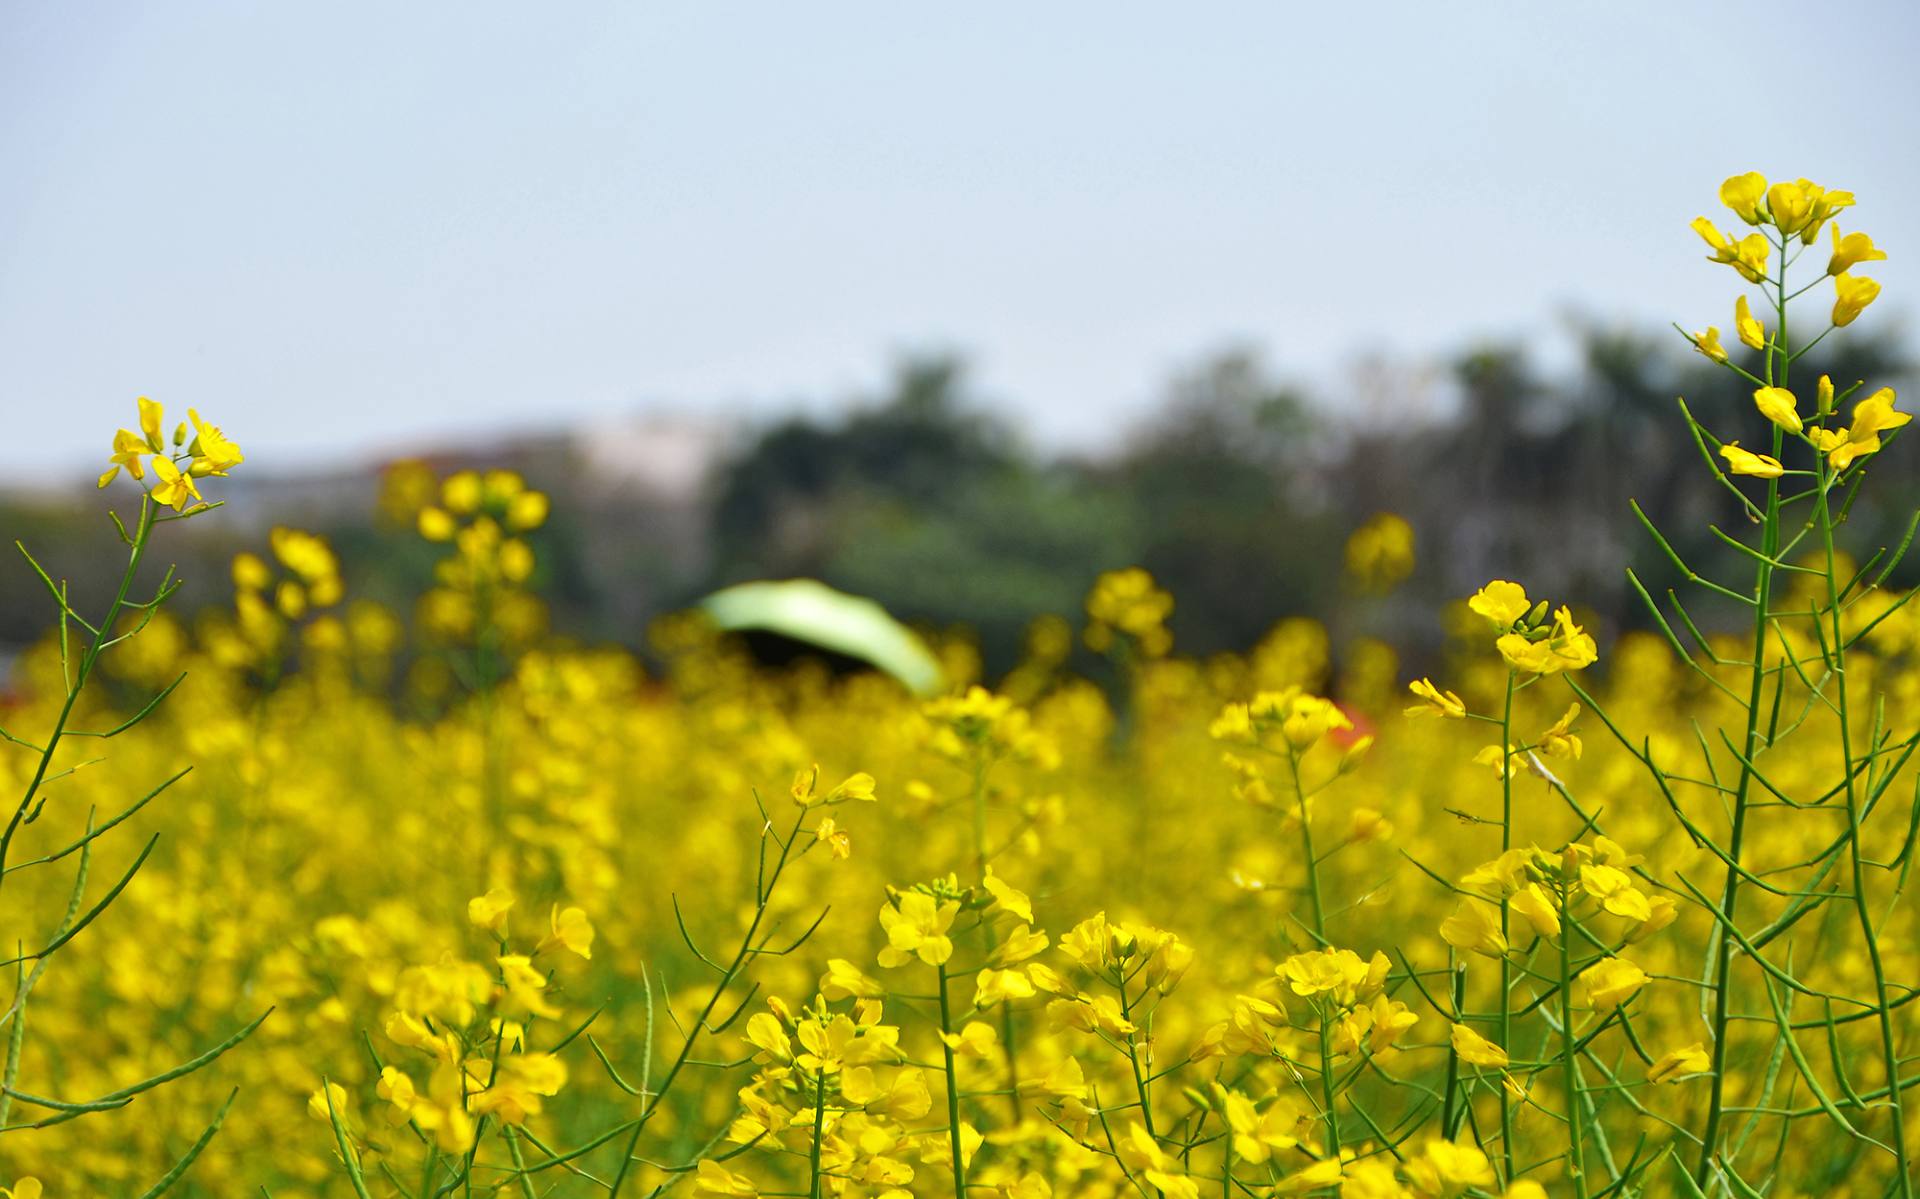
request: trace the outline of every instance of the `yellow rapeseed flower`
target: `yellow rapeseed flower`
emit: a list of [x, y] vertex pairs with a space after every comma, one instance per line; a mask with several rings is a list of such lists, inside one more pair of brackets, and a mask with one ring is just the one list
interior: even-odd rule
[[348, 1099], [346, 1090], [339, 1083], [328, 1082], [312, 1093], [308, 1101], [308, 1112], [314, 1119], [324, 1122], [330, 1122], [337, 1117], [342, 1124], [346, 1123]]
[[1647, 1081], [1654, 1083], [1676, 1083], [1707, 1073], [1711, 1070], [1711, 1056], [1702, 1042], [1695, 1042], [1687, 1046], [1670, 1050], [1657, 1059], [1647, 1070]]
[[577, 906], [562, 907], [556, 903], [550, 910], [550, 932], [534, 949], [537, 954], [556, 948], [563, 948], [583, 959], [591, 959], [595, 930], [585, 911]]
[[549, 513], [550, 503], [546, 493], [534, 490], [525, 490], [513, 495], [507, 506], [506, 521], [509, 528], [521, 532], [532, 530], [544, 524]]
[[156, 480], [151, 492], [155, 501], [179, 511], [183, 510], [189, 502], [197, 502], [202, 499], [191, 475], [181, 472], [171, 460], [164, 456], [155, 456], [151, 464]]
[[116, 478], [123, 467], [135, 481], [145, 478], [145, 470], [141, 460], [147, 452], [147, 445], [140, 435], [123, 428], [115, 433], [110, 458], [112, 466], [98, 478], [98, 486], [103, 489]]
[[1456, 1023], [1451, 1026], [1450, 1041], [1453, 1049], [1460, 1059], [1470, 1065], [1493, 1069], [1504, 1069], [1511, 1063], [1508, 1053], [1498, 1045], [1487, 1039], [1464, 1024]]
[[1421, 1155], [1408, 1161], [1404, 1168], [1407, 1181], [1423, 1196], [1453, 1196], [1465, 1194], [1469, 1188], [1493, 1186], [1496, 1182], [1495, 1172], [1485, 1153], [1472, 1144], [1455, 1142], [1437, 1138], [1429, 1141]]
[[1461, 879], [1461, 886], [1467, 890], [1490, 899], [1497, 900], [1511, 896], [1526, 886], [1531, 877], [1533, 868], [1544, 857], [1537, 847], [1531, 846], [1508, 849], [1494, 860], [1482, 864], [1467, 872]]
[[1164, 656], [1171, 649], [1172, 637], [1165, 623], [1173, 612], [1174, 600], [1170, 594], [1157, 586], [1151, 574], [1139, 566], [1100, 574], [1085, 600], [1085, 610], [1090, 622], [1084, 636], [1088, 646], [1098, 652], [1105, 652], [1114, 645], [1116, 634], [1129, 638], [1149, 658]]
[[1486, 618], [1496, 631], [1505, 633], [1530, 611], [1531, 605], [1524, 588], [1520, 584], [1504, 580], [1493, 580], [1468, 599], [1468, 608]]
[[1820, 227], [1839, 211], [1855, 204], [1855, 196], [1849, 191], [1827, 189], [1803, 178], [1797, 181], [1809, 199], [1810, 209], [1807, 220], [1801, 232], [1803, 244], [1811, 245], [1816, 239]]
[[1508, 951], [1509, 943], [1501, 931], [1498, 908], [1476, 898], [1462, 898], [1452, 914], [1442, 921], [1440, 928], [1442, 939], [1456, 948], [1490, 957], [1500, 958]]
[[483, 500], [483, 483], [478, 473], [470, 470], [455, 472], [444, 480], [441, 487], [441, 503], [451, 513], [461, 516], [471, 515], [478, 511]]
[[1324, 1190], [1340, 1183], [1344, 1176], [1343, 1163], [1337, 1158], [1328, 1157], [1315, 1162], [1281, 1178], [1271, 1193], [1275, 1196], [1305, 1195]]
[[1727, 179], [1720, 185], [1719, 199], [1748, 225], [1759, 225], [1763, 218], [1758, 207], [1766, 192], [1768, 182], [1759, 172], [1748, 172]]
[[1717, 327], [1709, 326], [1704, 332], [1689, 335], [1691, 341], [1697, 351], [1715, 362], [1726, 363], [1729, 357], [1720, 340], [1720, 332]]
[[1885, 252], [1877, 248], [1868, 234], [1858, 231], [1844, 236], [1836, 222], [1830, 229], [1834, 247], [1827, 268], [1828, 275], [1839, 276], [1861, 262], [1884, 260], [1888, 257]]
[[217, 427], [203, 420], [195, 409], [189, 408], [189, 418], [195, 434], [187, 449], [192, 458], [191, 474], [201, 477], [225, 477], [231, 468], [245, 461], [240, 448]]
[[1648, 976], [1641, 967], [1625, 958], [1608, 957], [1582, 971], [1574, 982], [1574, 1000], [1583, 1006], [1605, 1010], [1617, 1007], [1635, 995], [1648, 981]]
[[697, 1165], [693, 1188], [693, 1195], [718, 1199], [753, 1199], [760, 1193], [755, 1183], [747, 1176], [733, 1172], [710, 1160], [702, 1159]]
[[992, 910], [1007, 912], [1026, 924], [1031, 924], [1033, 920], [1031, 901], [1027, 894], [1013, 887], [995, 875], [990, 864], [985, 870], [982, 887], [993, 897]]
[[1415, 564], [1415, 535], [1412, 526], [1401, 516], [1387, 511], [1372, 517], [1354, 531], [1346, 543], [1345, 554], [1347, 573], [1362, 589], [1378, 593], [1391, 590], [1411, 574]]
[[1326, 994], [1343, 1003], [1351, 1003], [1368, 981], [1370, 973], [1370, 964], [1349, 949], [1329, 949], [1291, 955], [1276, 970], [1294, 994], [1310, 998]]
[[1864, 277], [1856, 277], [1844, 272], [1833, 276], [1836, 290], [1836, 297], [1831, 316], [1832, 324], [1837, 327], [1843, 327], [1852, 323], [1879, 295], [1881, 288], [1879, 283], [1872, 279]]
[[885, 985], [862, 971], [855, 963], [847, 959], [835, 958], [829, 960], [827, 972], [821, 976], [818, 985], [821, 995], [830, 1000], [853, 998], [879, 998], [886, 994]]
[[1757, 410], [1771, 422], [1792, 433], [1801, 433], [1804, 424], [1797, 412], [1797, 399], [1791, 391], [1783, 387], [1773, 386], [1763, 386], [1752, 393]]
[[556, 1096], [568, 1079], [568, 1068], [562, 1060], [550, 1053], [514, 1053], [504, 1058], [492, 1072], [492, 1083], [469, 1098], [468, 1108], [475, 1116], [489, 1116], [508, 1125], [523, 1125], [529, 1116], [540, 1114], [544, 1109], [544, 1099]]
[[1554, 724], [1542, 732], [1536, 743], [1539, 750], [1544, 756], [1577, 759], [1581, 757], [1583, 746], [1580, 737], [1572, 732], [1573, 723], [1583, 711], [1578, 703], [1573, 703]]
[[1723, 233], [1704, 216], [1695, 219], [1691, 227], [1707, 242], [1713, 253], [1708, 256], [1709, 261], [1730, 265], [1749, 282], [1758, 283], [1766, 278], [1770, 249], [1764, 234], [1753, 233], [1736, 242]]
[[1198, 1184], [1186, 1175], [1178, 1159], [1162, 1150], [1153, 1136], [1139, 1123], [1134, 1123], [1116, 1147], [1119, 1160], [1134, 1174], [1142, 1176], [1167, 1199], [1199, 1199]]
[[501, 973], [499, 1005], [501, 1009], [517, 1017], [532, 1016], [551, 1018], [559, 1015], [559, 1009], [546, 1000], [547, 977], [533, 966], [530, 957], [516, 954], [500, 955], [495, 961]]
[[1510, 665], [1519, 671], [1541, 675], [1583, 669], [1597, 660], [1597, 647], [1592, 637], [1572, 621], [1571, 610], [1562, 605], [1555, 612], [1551, 628], [1538, 630], [1533, 636], [1517, 632], [1500, 637], [1495, 645]]
[[1271, 1160], [1276, 1153], [1291, 1149], [1299, 1144], [1298, 1132], [1300, 1113], [1285, 1099], [1276, 1099], [1261, 1112], [1250, 1098], [1239, 1092], [1216, 1087], [1216, 1092], [1231, 1130], [1234, 1156], [1249, 1163], [1260, 1164]]
[[1582, 864], [1579, 873], [1582, 890], [1598, 902], [1609, 913], [1630, 919], [1643, 921], [1649, 919], [1652, 913], [1648, 897], [1634, 887], [1632, 877], [1622, 869], [1602, 864]]
[[1779, 460], [1768, 455], [1756, 453], [1743, 449], [1736, 440], [1720, 446], [1719, 454], [1726, 461], [1728, 474], [1769, 478], [1779, 478], [1784, 472], [1784, 466]]
[[1844, 470], [1858, 458], [1877, 452], [1881, 447], [1880, 434], [1902, 427], [1912, 419], [1911, 414], [1896, 411], [1893, 406], [1897, 398], [1893, 388], [1886, 387], [1857, 402], [1849, 428], [1844, 430], [1816, 429], [1811, 436], [1816, 448], [1826, 455], [1830, 466], [1836, 471]]
[[[155, 501], [179, 511], [201, 498], [193, 479], [225, 475], [244, 460], [239, 447], [217, 428], [204, 421], [195, 410], [189, 410], [190, 422], [195, 433], [185, 452], [170, 451], [163, 435], [164, 413], [161, 405], [145, 396], [137, 399], [139, 434], [123, 428], [117, 431], [112, 442], [109, 468], [97, 478], [100, 489], [110, 485], [123, 469], [136, 481], [145, 480], [148, 464], [142, 460], [149, 454], [155, 482], [150, 491]], [[173, 439], [176, 445], [187, 442], [186, 423]]]
[[1521, 917], [1539, 936], [1553, 936], [1559, 934], [1561, 927], [1560, 915], [1557, 907], [1549, 897], [1545, 889], [1537, 883], [1529, 883], [1513, 895], [1509, 902], [1512, 912]]
[[1412, 716], [1438, 716], [1457, 719], [1466, 717], [1466, 706], [1460, 696], [1451, 691], [1442, 691], [1427, 677], [1409, 683], [1409, 691], [1423, 702], [1406, 707], [1405, 714]]
[[896, 967], [916, 958], [930, 965], [941, 965], [952, 957], [953, 945], [947, 934], [959, 909], [958, 901], [951, 900], [938, 901], [923, 892], [908, 891], [899, 893], [893, 902], [880, 908], [879, 920], [888, 937], [888, 944], [879, 951], [878, 962], [883, 967]]
[[514, 906], [515, 898], [509, 889], [495, 887], [484, 894], [470, 899], [467, 908], [469, 921], [476, 926], [497, 933], [503, 931], [510, 909]]
[[451, 540], [457, 529], [453, 516], [444, 509], [430, 505], [420, 509], [416, 518], [417, 529], [421, 536], [428, 541], [441, 542]]
[[1736, 299], [1734, 323], [1739, 338], [1743, 343], [1754, 349], [1764, 349], [1767, 345], [1765, 327], [1753, 316], [1746, 295], [1741, 295]]
[[1783, 182], [1772, 185], [1767, 192], [1767, 209], [1773, 223], [1784, 236], [1792, 236], [1802, 231], [1812, 217], [1814, 209], [1814, 198], [1802, 182], [1798, 183]]
[[1002, 969], [989, 967], [978, 971], [975, 980], [974, 1006], [983, 1010], [1008, 1000], [1030, 998], [1036, 994], [1036, 989], [1028, 973], [1019, 969]]
[[1043, 1176], [1038, 1173], [1029, 1171], [1013, 1181], [1003, 1184], [999, 1189], [1000, 1199], [1053, 1199], [1053, 1191], [1051, 1186]]
[[164, 453], [166, 448], [163, 436], [164, 415], [162, 405], [144, 396], [136, 398], [139, 424], [149, 449], [156, 454]]

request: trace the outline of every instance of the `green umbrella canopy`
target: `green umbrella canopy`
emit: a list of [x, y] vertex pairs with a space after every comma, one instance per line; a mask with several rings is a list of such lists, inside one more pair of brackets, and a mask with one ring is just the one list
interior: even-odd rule
[[761, 630], [865, 661], [904, 684], [917, 695], [937, 695], [945, 686], [941, 665], [922, 640], [875, 601], [841, 592], [814, 579], [746, 582], [720, 590], [700, 601], [699, 607], [721, 628], [731, 631]]

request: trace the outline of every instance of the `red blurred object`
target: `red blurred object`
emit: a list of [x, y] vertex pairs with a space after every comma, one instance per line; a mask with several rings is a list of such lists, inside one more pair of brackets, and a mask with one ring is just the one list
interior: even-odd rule
[[1373, 721], [1363, 713], [1346, 703], [1335, 701], [1335, 705], [1352, 724], [1352, 729], [1334, 729], [1329, 734], [1329, 738], [1342, 749], [1349, 748], [1363, 738], [1373, 736], [1377, 730]]

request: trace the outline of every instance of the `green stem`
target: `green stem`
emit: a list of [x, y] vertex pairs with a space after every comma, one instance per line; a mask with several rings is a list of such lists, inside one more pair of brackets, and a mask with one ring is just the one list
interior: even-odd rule
[[810, 1199], [822, 1199], [822, 1152], [824, 1137], [823, 1125], [824, 1121], [825, 1093], [824, 1071], [815, 1074], [814, 1079], [816, 1092], [810, 1158]]
[[974, 842], [977, 872], [983, 876], [988, 864], [988, 835], [986, 801], [986, 780], [988, 765], [983, 751], [977, 751], [972, 780], [971, 803]]
[[[1134, 1034], [1130, 1032], [1127, 1036], [1127, 1052], [1131, 1067], [1144, 1126], [1149, 1135], [1157, 1138], [1157, 1132], [1153, 1118], [1149, 1084], [1140, 1062]], [[1132, 1011], [1123, 980], [1118, 988], [1123, 1021], [1133, 1024]]]
[[[1508, 668], [1501, 724], [1502, 788], [1501, 849], [1503, 856], [1512, 848], [1513, 791], [1510, 764], [1504, 757], [1512, 743], [1512, 719], [1517, 671]], [[1512, 961], [1504, 951], [1500, 959], [1498, 1039], [1502, 1050], [1511, 1052], [1511, 1023]], [[1516, 1175], [1513, 1141], [1513, 1118], [1509, 1090], [1503, 1086], [1498, 1089], [1503, 1179], [1510, 1182]], [[1511, 913], [1508, 899], [1503, 895], [1500, 905], [1500, 924], [1503, 945], [1509, 942]]]
[[514, 1130], [511, 1126], [504, 1126], [502, 1132], [509, 1149], [511, 1159], [515, 1168], [515, 1176], [519, 1184], [523, 1199], [539, 1199], [526, 1169], [525, 1159]]
[[[1441, 1118], [1442, 1135], [1448, 1140], [1455, 1139], [1467, 1105], [1458, 1103], [1463, 1091], [1460, 1082], [1460, 1060], [1457, 1052], [1450, 1044], [1447, 1051], [1447, 1068]], [[1465, 995], [1464, 984], [1465, 970], [1450, 965], [1449, 1002], [1448, 1019], [1455, 1019], [1464, 1009]], [[1450, 952], [1450, 962], [1454, 955]]]
[[[1300, 772], [1298, 751], [1289, 749], [1288, 757], [1292, 780], [1296, 795], [1313, 921], [1312, 930], [1319, 947], [1331, 945], [1326, 935], [1324, 906], [1306, 796]], [[1319, 1041], [1322, 1094], [1333, 1153], [1337, 1158], [1340, 1140], [1338, 1119], [1336, 1111], [1329, 1037], [1324, 1011], [1321, 1015]]]
[[947, 970], [945, 964], [937, 965], [938, 977], [938, 996], [949, 1122], [949, 1134], [955, 1199], [966, 1199], [966, 1175], [961, 1128], [961, 1113], [953, 1048], [945, 1037], [953, 1032]]
[[[476, 596], [476, 629], [474, 664], [481, 739], [481, 779], [483, 803], [489, 823], [489, 844], [500, 844], [506, 837], [507, 812], [498, 729], [496, 686], [497, 661], [496, 648], [499, 639], [491, 586], [482, 583]], [[483, 851], [479, 856], [480, 875], [477, 885], [482, 893], [496, 881], [491, 877], [488, 855]]]
[[795, 820], [781, 844], [781, 851], [760, 894], [753, 917], [740, 940], [738, 949], [712, 990], [698, 1017], [688, 1029], [679, 1052], [650, 1097], [643, 1096], [644, 1104], [638, 1117], [633, 1121], [619, 1169], [608, 1189], [608, 1199], [617, 1199], [635, 1158], [635, 1149], [647, 1125], [658, 1111], [676, 1079], [689, 1062], [694, 1046], [704, 1031], [710, 1031], [709, 1022], [721, 998], [740, 974], [755, 946], [754, 942], [767, 916], [774, 891], [790, 861], [793, 847], [804, 822], [803, 814]]
[[1573, 1026], [1571, 951], [1572, 930], [1570, 915], [1560, 937], [1559, 976], [1562, 1050], [1561, 1054], [1567, 1095], [1567, 1124], [1569, 1143], [1571, 1180], [1576, 1199], [1586, 1199], [1587, 1187], [1584, 1157], [1584, 1140], [1581, 1127], [1581, 1091]]
[[1896, 1192], [1903, 1199], [1913, 1199], [1912, 1177], [1906, 1144], [1903, 1095], [1893, 1084], [1898, 1080], [1900, 1056], [1892, 1025], [1885, 970], [1867, 895], [1867, 877], [1861, 860], [1861, 813], [1851, 746], [1850, 712], [1845, 664], [1845, 640], [1836, 572], [1836, 558], [1830, 492], [1838, 475], [1822, 463], [1817, 517], [1824, 550], [1828, 605], [1833, 639], [1828, 661], [1833, 677], [1842, 751], [1853, 903], [1867, 952], [1874, 982], [1882, 1062], [1891, 1089], [1889, 1107], [1893, 1127], [1891, 1142], [1896, 1159]]
[[[101, 653], [114, 635], [113, 629], [126, 600], [149, 542], [158, 508], [150, 497], [143, 495], [140, 514], [127, 563], [114, 598], [104, 617], [95, 627], [97, 631], [82, 656], [79, 667], [23, 795], [4, 832], [0, 834], [0, 883], [4, 882], [6, 857], [12, 838], [29, 812], [50, 767], [78, 699]], [[63, 610], [61, 623], [64, 628], [67, 619]]]
[[23, 964], [17, 964], [13, 1025], [9, 1032], [5, 1065], [0, 1070], [0, 1084], [4, 1084], [4, 1089], [0, 1089], [0, 1127], [6, 1127], [11, 1109], [12, 1094], [23, 1052], [27, 1014], [25, 1003], [28, 980]]
[[[1741, 767], [1733, 798], [1733, 812], [1726, 853], [1729, 864], [1719, 910], [1729, 924], [1735, 917], [1740, 888], [1750, 794], [1760, 734], [1761, 702], [1767, 670], [1765, 663], [1774, 560], [1779, 550], [1781, 501], [1778, 479], [1768, 479], [1760, 555], [1756, 568], [1751, 663]], [[1704, 1189], [1712, 1173], [1724, 1111], [1732, 988], [1729, 976], [1735, 946], [1729, 929], [1716, 922], [1712, 933], [1714, 972], [1708, 982], [1714, 989], [1712, 1071], [1709, 1077], [1709, 1104], [1694, 1175], [1695, 1187]], [[1783, 258], [1777, 289], [1775, 349], [1769, 352], [1769, 384], [1786, 387], [1790, 362], [1786, 350], [1785, 264]], [[1771, 453], [1777, 460], [1783, 451], [1784, 429], [1772, 426]]]
[[1326, 935], [1323, 900], [1310, 824], [1307, 800], [1299, 768], [1299, 753], [1290, 748], [1288, 755], [1291, 776], [1296, 795], [1304, 858], [1313, 920], [1312, 931], [1319, 947], [1330, 945]]
[[[986, 782], [990, 762], [982, 752], [976, 759], [973, 772], [972, 803], [976, 866], [983, 880], [989, 863]], [[1008, 1094], [1012, 1123], [1017, 1126], [1022, 1118], [1018, 1061], [1018, 1029], [1011, 1001], [1003, 1001], [1000, 1006], [1000, 1025], [1002, 1042], [1007, 1058]], [[989, 956], [998, 946], [998, 939], [991, 925], [983, 921], [981, 927]]]
[[1323, 1007], [1319, 1014], [1318, 1044], [1320, 1059], [1321, 1091], [1328, 1129], [1329, 1157], [1339, 1160], [1341, 1148], [1341, 1135], [1337, 1109], [1335, 1084], [1328, 1022], [1329, 1014]]

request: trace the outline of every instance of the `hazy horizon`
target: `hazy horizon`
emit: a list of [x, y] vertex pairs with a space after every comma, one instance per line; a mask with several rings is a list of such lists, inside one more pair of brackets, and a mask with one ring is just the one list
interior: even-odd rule
[[[12, 8], [0, 14], [0, 151], [16, 172], [0, 199], [0, 407], [24, 444], [14, 477], [57, 477], [94, 463], [141, 393], [223, 423], [263, 467], [295, 469], [407, 445], [652, 412], [761, 414], [800, 402], [813, 411], [881, 386], [899, 354], [950, 348], [974, 364], [976, 391], [1015, 413], [1043, 446], [1096, 446], [1162, 392], [1167, 378], [1226, 345], [1260, 348], [1277, 374], [1335, 386], [1362, 356], [1411, 363], [1481, 340], [1526, 340], [1552, 361], [1567, 310], [1607, 322], [1729, 326], [1735, 277], [1707, 266], [1687, 222], [1702, 212], [1729, 223], [1713, 192], [1726, 173], [1803, 174], [1859, 194], [1858, 220], [1893, 257], [1869, 268], [1901, 312], [1905, 255], [1920, 252], [1920, 164], [1897, 148], [1920, 142], [1920, 83], [1903, 63], [1920, 44], [1916, 10], [1892, 3], [1837, 5], [1812, 26], [1804, 9], [1775, 4], [1631, 5], [1575, 13], [1506, 5], [1453, 13], [1408, 5], [1357, 13], [1233, 3], [1178, 15], [1145, 6], [984, 6], [963, 14], [858, 3], [818, 10], [705, 5], [267, 8], [215, 4]], [[1777, 27], [1831, 49], [1783, 93], [1750, 83], [1772, 50], [1743, 31]], [[1392, 244], [1404, 271], [1364, 271]]]

